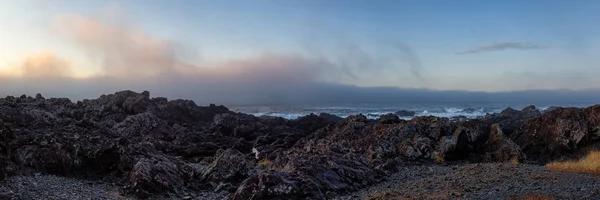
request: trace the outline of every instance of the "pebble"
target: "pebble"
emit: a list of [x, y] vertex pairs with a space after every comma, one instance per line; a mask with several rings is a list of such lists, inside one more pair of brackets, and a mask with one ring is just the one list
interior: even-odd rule
[[[446, 197], [434, 197], [445, 199], [457, 198], [464, 199], [506, 199], [510, 197], [529, 195], [548, 195], [560, 199], [600, 199], [600, 179], [593, 175], [564, 173], [549, 171], [543, 166], [522, 164], [515, 168], [507, 167], [507, 164], [497, 163], [483, 163], [479, 164], [464, 164], [449, 166], [434, 165], [430, 166], [411, 166], [391, 175], [386, 181], [345, 195], [338, 196], [332, 199], [365, 199], [373, 195], [385, 193], [401, 197], [410, 196], [417, 199], [425, 199], [430, 198], [432, 194], [446, 194]], [[544, 180], [535, 177], [550, 177]], [[414, 176], [418, 174], [428, 174], [425, 176]], [[570, 184], [556, 184], [558, 182]], [[599, 188], [594, 190], [585, 188]]]

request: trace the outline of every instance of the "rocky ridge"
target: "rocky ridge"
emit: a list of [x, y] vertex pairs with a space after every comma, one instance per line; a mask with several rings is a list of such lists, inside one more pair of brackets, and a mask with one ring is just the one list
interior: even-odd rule
[[326, 114], [305, 116], [294, 120], [272, 117], [259, 117], [233, 112], [221, 105], [199, 106], [188, 100], [168, 100], [164, 98], [150, 98], [150, 92], [122, 91], [95, 99], [75, 102], [62, 98], [46, 99], [40, 95], [33, 97], [8, 97], [0, 99], [0, 178], [46, 174], [89, 180], [99, 180], [119, 185], [125, 195], [139, 198], [160, 197], [203, 198], [195, 195], [206, 191], [227, 193], [226, 199], [326, 199], [357, 190], [379, 182], [405, 166], [454, 162], [523, 162], [533, 164], [542, 164], [547, 161], [575, 157], [583, 149], [596, 145], [600, 137], [600, 105], [584, 108], [557, 108], [542, 114], [532, 106], [519, 111], [509, 108], [498, 114], [471, 120], [453, 120], [435, 117], [417, 117], [405, 121], [392, 114], [384, 115], [376, 120], [371, 120], [361, 114], [342, 119]]

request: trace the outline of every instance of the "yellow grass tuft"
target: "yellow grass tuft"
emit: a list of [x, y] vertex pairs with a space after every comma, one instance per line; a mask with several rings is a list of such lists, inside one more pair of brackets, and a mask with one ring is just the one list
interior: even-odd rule
[[266, 157], [262, 159], [264, 160], [261, 160], [258, 164], [259, 167], [266, 167], [270, 165], [271, 161], [267, 158]]
[[445, 161], [445, 159], [440, 155], [434, 155], [434, 162], [439, 163], [444, 163]]
[[514, 165], [518, 165], [519, 163], [519, 159], [518, 158], [514, 158], [512, 159], [508, 162]]
[[580, 173], [600, 175], [600, 151], [591, 151], [587, 156], [579, 160], [575, 161], [557, 162], [553, 162], [546, 164], [546, 167], [551, 170], [565, 172]]

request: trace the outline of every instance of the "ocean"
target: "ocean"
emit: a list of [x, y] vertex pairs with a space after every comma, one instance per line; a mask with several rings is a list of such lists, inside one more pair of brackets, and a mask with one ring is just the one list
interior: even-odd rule
[[[520, 110], [527, 106], [533, 104], [517, 104], [495, 103], [413, 103], [391, 104], [384, 104], [355, 103], [351, 104], [329, 104], [307, 105], [288, 105], [266, 106], [233, 106], [229, 108], [233, 111], [259, 116], [275, 116], [290, 119], [295, 119], [299, 117], [311, 114], [327, 113], [336, 115], [340, 117], [347, 117], [351, 115], [362, 114], [371, 119], [376, 119], [380, 116], [389, 113], [393, 113], [401, 110], [414, 111], [416, 116], [456, 117], [461, 116], [468, 118], [476, 118], [480, 116], [484, 116], [489, 113], [498, 113], [509, 107]], [[594, 105], [594, 103], [566, 103], [564, 104], [534, 104], [538, 110], [543, 111], [551, 106], [566, 107], [586, 107]], [[404, 119], [409, 119], [413, 117], [400, 117]]]

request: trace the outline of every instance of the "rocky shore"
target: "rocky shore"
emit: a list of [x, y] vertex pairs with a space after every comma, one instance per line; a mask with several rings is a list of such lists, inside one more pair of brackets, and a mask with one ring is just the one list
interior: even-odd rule
[[[393, 114], [384, 115], [375, 121], [360, 114], [343, 119], [327, 114], [311, 115], [292, 120], [274, 117], [259, 117], [233, 112], [221, 105], [199, 106], [188, 100], [169, 100], [160, 97], [150, 98], [150, 92], [122, 91], [95, 99], [75, 102], [62, 98], [47, 99], [39, 95], [35, 97], [7, 97], [0, 100], [0, 199], [82, 199], [333, 199], [369, 199], [425, 198], [417, 194], [436, 193], [443, 199], [466, 197], [470, 199], [486, 198], [499, 199], [530, 194], [537, 189], [543, 194], [554, 195], [558, 198], [599, 198], [596, 189], [600, 182], [595, 176], [549, 172], [540, 165], [550, 161], [579, 158], [585, 151], [596, 147], [600, 138], [600, 105], [583, 108], [558, 108], [542, 113], [533, 106], [520, 110], [508, 108], [501, 112], [478, 119], [461, 120], [433, 117], [417, 117], [404, 121]], [[536, 176], [549, 177], [546, 181], [536, 184]], [[572, 184], [583, 190], [569, 189], [563, 184]], [[519, 189], [508, 190], [505, 185], [511, 185]], [[560, 195], [549, 191], [564, 190]], [[466, 187], [458, 187], [456, 180]], [[408, 184], [414, 187], [401, 187]]]

